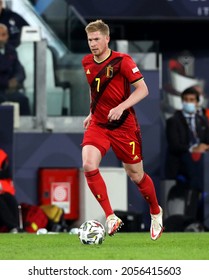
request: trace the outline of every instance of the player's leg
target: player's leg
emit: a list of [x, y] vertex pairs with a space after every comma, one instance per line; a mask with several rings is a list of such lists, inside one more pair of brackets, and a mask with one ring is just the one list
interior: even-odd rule
[[85, 145], [83, 148], [82, 153], [84, 173], [89, 187], [94, 196], [95, 197], [105, 213], [107, 220], [106, 224], [108, 233], [110, 236], [114, 235], [117, 230], [122, 226], [122, 222], [114, 213], [111, 206], [108, 195], [106, 185], [100, 172], [98, 167], [102, 157], [101, 154], [100, 150], [92, 145]]
[[85, 145], [82, 150], [82, 155], [84, 172], [86, 179], [88, 185], [91, 191], [103, 209], [105, 213], [106, 217], [107, 217], [113, 213], [108, 196], [107, 189], [106, 185], [102, 176], [99, 170], [99, 164], [102, 158], [101, 153], [98, 148], [95, 147], [91, 145]]
[[149, 205], [150, 209], [151, 219], [151, 229], [150, 227], [151, 234], [151, 238], [154, 240], [160, 237], [163, 228], [162, 225], [162, 210], [158, 203], [155, 188], [152, 180], [149, 175], [145, 173], [143, 169], [142, 152], [142, 142], [140, 130], [129, 130], [125, 132], [120, 131], [120, 133], [112, 131], [111, 135], [112, 137], [111, 141], [112, 147], [114, 151], [118, 158], [122, 160], [125, 169], [127, 174], [130, 178], [137, 186], [140, 192]]
[[137, 186], [141, 194], [149, 205], [150, 209], [151, 221], [151, 225], [150, 230], [151, 238], [154, 240], [158, 239], [161, 235], [163, 230], [163, 219], [162, 221], [163, 216], [163, 212], [161, 207], [159, 206], [154, 185], [152, 180], [149, 175], [144, 172], [143, 167], [143, 163], [141, 160], [141, 162], [134, 164], [124, 164], [124, 167], [127, 173], [127, 174], [130, 178]]
[[112, 139], [111, 140], [112, 148], [115, 153], [122, 161], [127, 174], [130, 178], [137, 186], [142, 195], [148, 203], [150, 208], [150, 214], [157, 214], [160, 212], [160, 208], [159, 208], [154, 185], [152, 180], [149, 175], [145, 173], [143, 168], [142, 153], [142, 142], [141, 137], [140, 130], [131, 130], [126, 132], [120, 131], [120, 133], [115, 132], [111, 132]]
[[108, 233], [111, 237], [122, 225], [122, 221], [117, 217], [115, 215], [112, 209], [109, 199], [106, 185], [99, 170], [99, 165], [102, 158], [110, 148], [110, 143], [109, 138], [107, 135], [106, 130], [96, 125], [91, 123], [91, 124], [85, 132], [83, 141], [82, 146], [83, 146], [82, 153], [83, 166], [85, 174], [86, 179], [89, 187], [91, 191], [101, 206], [106, 216], [107, 220], [106, 225]]
[[137, 186], [140, 192], [149, 205], [151, 214], [158, 214], [160, 211], [156, 194], [154, 185], [152, 180], [149, 175], [144, 172], [143, 167], [143, 163], [141, 160], [141, 162], [134, 164], [123, 164], [127, 174], [130, 178]]

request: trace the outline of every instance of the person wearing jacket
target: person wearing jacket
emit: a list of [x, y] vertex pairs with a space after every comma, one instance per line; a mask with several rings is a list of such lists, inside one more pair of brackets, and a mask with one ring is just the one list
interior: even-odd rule
[[8, 29], [6, 25], [0, 23], [0, 103], [7, 101], [19, 103], [20, 111], [20, 115], [30, 115], [30, 111], [29, 100], [27, 96], [21, 91], [24, 87], [24, 81], [26, 77], [24, 68], [20, 62], [16, 50], [13, 46], [8, 43], [9, 37]]
[[17, 47], [20, 45], [21, 31], [23, 26], [27, 26], [29, 25], [27, 21], [21, 16], [15, 12], [9, 9], [5, 8], [3, 8], [3, 4], [2, 0], [0, 0], [0, 23], [4, 24], [7, 26], [9, 34], [9, 43], [16, 48]]
[[171, 179], [177, 179], [178, 175], [184, 176], [188, 184], [188, 186], [194, 189], [202, 191], [203, 189], [203, 168], [202, 155], [209, 150], [209, 125], [206, 118], [197, 113], [199, 98], [199, 92], [193, 87], [184, 90], [181, 96], [183, 108], [182, 110], [177, 110], [172, 117], [168, 118], [166, 122], [167, 151], [166, 167], [165, 168], [166, 178]]

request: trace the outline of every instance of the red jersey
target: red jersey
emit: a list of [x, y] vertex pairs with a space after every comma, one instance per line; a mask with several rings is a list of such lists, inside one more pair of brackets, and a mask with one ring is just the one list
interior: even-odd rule
[[92, 115], [92, 119], [91, 121], [102, 127], [112, 130], [118, 127], [128, 129], [132, 128], [134, 129], [138, 127], [138, 125], [133, 107], [130, 108], [124, 111], [120, 119], [115, 121], [109, 122], [108, 117], [109, 111], [113, 108], [117, 106], [129, 97], [131, 93], [131, 89], [130, 85], [139, 80], [144, 78], [143, 77], [136, 64], [133, 60], [128, 54], [120, 53], [115, 51], [111, 51], [110, 56], [103, 61], [99, 63], [94, 60], [93, 54], [89, 54], [84, 57], [82, 63], [90, 88], [91, 94], [91, 103], [90, 107]]

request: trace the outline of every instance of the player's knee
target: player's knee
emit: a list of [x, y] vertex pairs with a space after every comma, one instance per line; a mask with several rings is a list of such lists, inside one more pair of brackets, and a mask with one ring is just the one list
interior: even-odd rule
[[133, 181], [135, 183], [137, 181], [138, 175], [137, 173], [129, 172], [128, 175], [131, 181]]
[[83, 162], [83, 168], [85, 172], [87, 172], [91, 171], [91, 164], [90, 163], [86, 161], [87, 162]]
[[91, 161], [91, 160], [87, 160], [83, 162], [83, 168], [85, 172], [88, 172], [96, 169], [97, 167], [94, 162]]
[[133, 183], [138, 184], [141, 180], [143, 178], [143, 174], [142, 174], [138, 172], [131, 172], [127, 173], [130, 179]]

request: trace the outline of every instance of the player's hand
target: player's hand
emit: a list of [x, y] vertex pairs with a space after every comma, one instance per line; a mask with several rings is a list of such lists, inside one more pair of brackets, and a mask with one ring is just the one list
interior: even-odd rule
[[90, 114], [84, 119], [83, 124], [84, 129], [87, 129], [90, 123], [91, 119], [91, 114]]
[[113, 108], [109, 111], [108, 118], [108, 119], [111, 123], [111, 121], [119, 120], [123, 112], [123, 108], [122, 110], [118, 105], [117, 107]]

